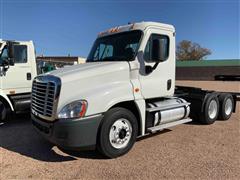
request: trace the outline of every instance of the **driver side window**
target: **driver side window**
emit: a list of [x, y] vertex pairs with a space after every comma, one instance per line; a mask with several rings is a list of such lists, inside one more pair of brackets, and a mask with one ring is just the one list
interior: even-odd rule
[[14, 57], [15, 63], [27, 63], [27, 46], [25, 45], [14, 45]]

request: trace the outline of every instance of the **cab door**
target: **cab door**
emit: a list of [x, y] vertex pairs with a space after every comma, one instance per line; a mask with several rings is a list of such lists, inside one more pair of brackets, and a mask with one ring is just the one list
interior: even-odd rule
[[10, 66], [5, 75], [5, 76], [0, 77], [2, 78], [2, 87], [5, 93], [8, 94], [13, 94], [30, 92], [31, 90], [32, 77], [31, 70], [31, 62], [28, 57], [29, 57], [28, 51], [29, 53], [28, 45], [24, 43], [19, 43], [14, 45], [13, 44], [14, 59], [15, 63], [14, 66]]
[[[174, 34], [171, 30], [167, 30], [158, 28], [152, 28], [147, 30], [145, 37], [142, 42], [140, 49], [141, 54], [137, 57], [140, 63], [140, 74], [139, 78], [141, 86], [141, 92], [144, 98], [146, 99], [160, 97], [172, 96], [174, 92], [175, 82], [175, 39]], [[152, 59], [153, 55], [152, 54], [152, 48], [154, 48], [153, 43], [154, 40], [162, 41], [163, 48], [161, 53], [164, 53], [164, 60], [158, 63]], [[147, 66], [154, 70], [151, 72], [147, 72]]]

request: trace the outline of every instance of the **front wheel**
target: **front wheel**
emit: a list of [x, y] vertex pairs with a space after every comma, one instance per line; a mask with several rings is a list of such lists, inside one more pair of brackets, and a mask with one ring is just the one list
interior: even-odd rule
[[0, 101], [0, 122], [3, 122], [7, 120], [8, 119], [8, 115], [9, 113], [7, 108], [4, 103]]
[[133, 113], [130, 111], [124, 108], [117, 107], [117, 108], [110, 109], [104, 116], [104, 118], [100, 128], [99, 136], [97, 145], [99, 150], [106, 156], [110, 158], [115, 158], [125, 154], [131, 149], [134, 144], [136, 140], [138, 128], [137, 120]]

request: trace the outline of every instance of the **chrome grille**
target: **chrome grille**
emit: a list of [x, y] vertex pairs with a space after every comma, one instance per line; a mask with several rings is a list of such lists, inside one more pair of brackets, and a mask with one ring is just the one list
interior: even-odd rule
[[32, 91], [32, 96], [31, 100], [32, 100], [31, 104], [32, 112], [35, 115], [47, 120], [52, 120], [56, 119], [54, 117], [56, 109], [58, 98], [60, 91], [60, 82], [59, 78], [52, 76], [47, 75], [49, 76], [40, 76], [35, 78], [33, 82]]

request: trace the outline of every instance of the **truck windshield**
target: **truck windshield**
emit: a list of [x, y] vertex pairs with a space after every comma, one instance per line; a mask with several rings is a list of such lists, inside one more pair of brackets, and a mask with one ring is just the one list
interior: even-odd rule
[[0, 43], [0, 53], [1, 55], [2, 47], [2, 43]]
[[91, 50], [87, 59], [87, 62], [106, 61], [129, 61], [134, 60], [135, 56], [136, 56], [140, 41], [142, 32], [137, 30], [133, 31], [132, 31], [120, 33], [103, 37], [98, 38], [95, 42]]

